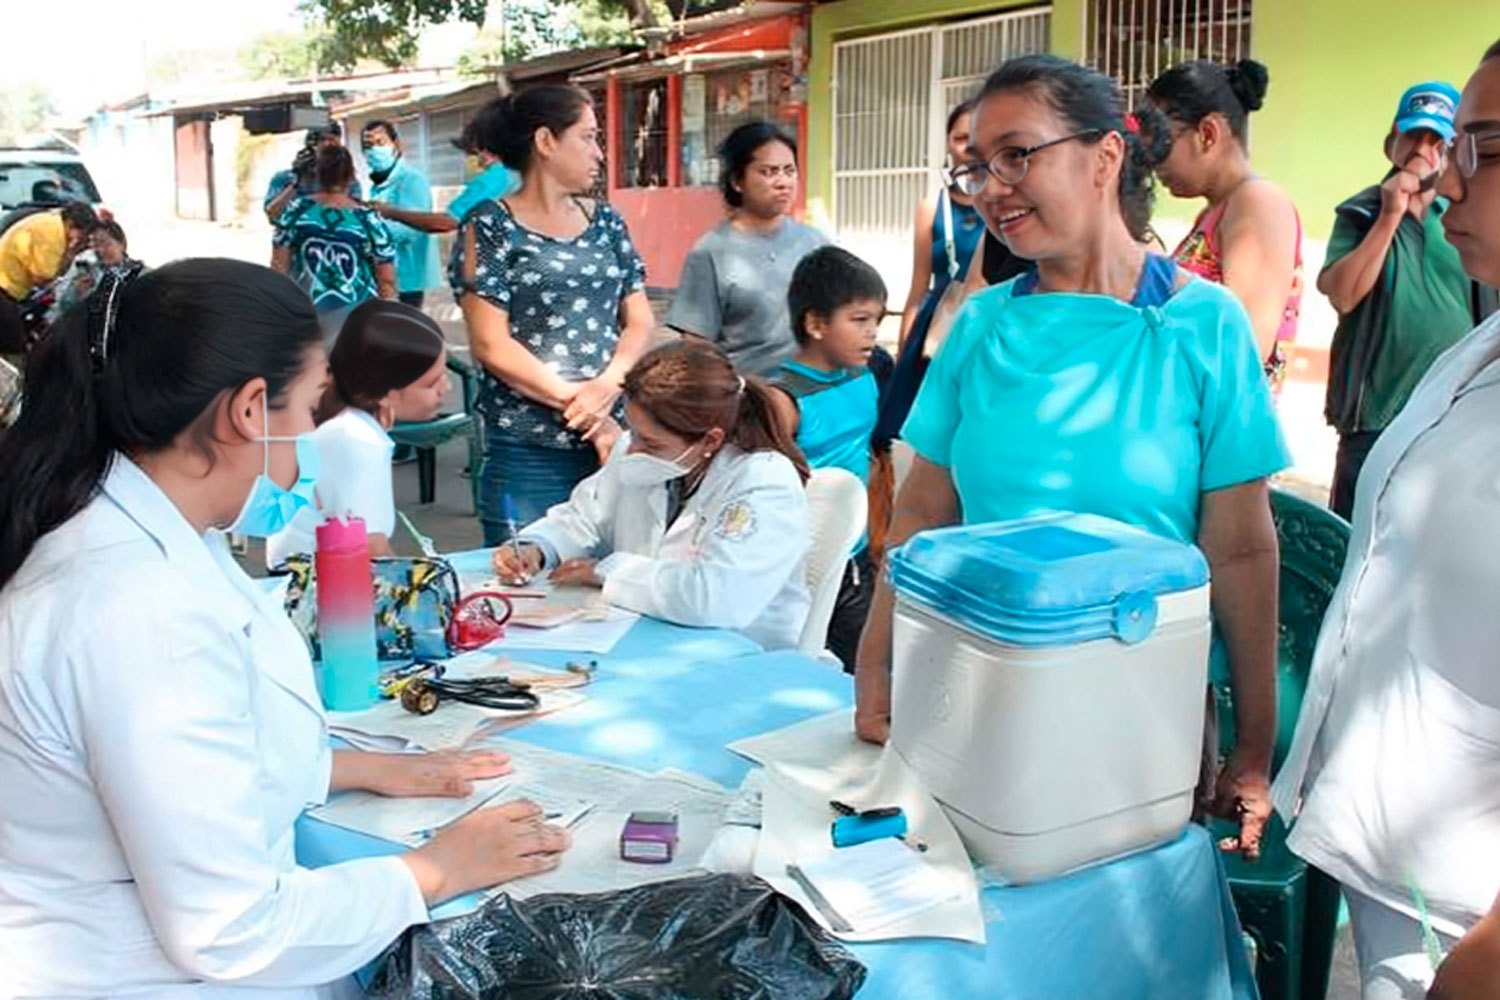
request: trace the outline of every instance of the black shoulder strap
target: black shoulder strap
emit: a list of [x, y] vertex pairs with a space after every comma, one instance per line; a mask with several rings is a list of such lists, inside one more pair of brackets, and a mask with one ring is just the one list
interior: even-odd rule
[[829, 382], [815, 379], [794, 370], [783, 366], [776, 369], [768, 379], [769, 384], [784, 391], [796, 401], [841, 386], [844, 382]]

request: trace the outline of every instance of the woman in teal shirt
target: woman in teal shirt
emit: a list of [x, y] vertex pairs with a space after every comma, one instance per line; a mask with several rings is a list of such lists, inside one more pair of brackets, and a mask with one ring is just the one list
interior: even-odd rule
[[[1201, 547], [1213, 569], [1213, 609], [1235, 695], [1236, 748], [1204, 804], [1217, 813], [1242, 819], [1241, 849], [1254, 856], [1269, 809], [1268, 780], [1274, 731], [1278, 550], [1265, 479], [1288, 463], [1246, 313], [1231, 294], [1178, 270], [1169, 259], [1148, 254], [1142, 243], [1151, 209], [1150, 153], [1126, 122], [1120, 94], [1108, 78], [1050, 55], [1009, 60], [987, 81], [974, 115], [970, 162], [958, 171], [988, 226], [1019, 256], [1038, 262], [1036, 270], [975, 296], [961, 314], [927, 375], [902, 435], [918, 454], [896, 502], [889, 544], [899, 544], [917, 532], [955, 523], [1011, 519], [1050, 509], [1106, 515]], [[856, 725], [862, 738], [882, 743], [888, 733], [893, 595], [881, 582], [859, 652]]]

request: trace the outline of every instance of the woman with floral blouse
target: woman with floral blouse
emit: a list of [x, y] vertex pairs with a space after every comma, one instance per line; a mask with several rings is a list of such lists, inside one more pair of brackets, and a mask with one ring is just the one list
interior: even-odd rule
[[568, 498], [575, 484], [596, 471], [620, 430], [614, 419], [624, 375], [645, 351], [654, 321], [645, 292], [644, 266], [618, 213], [581, 195], [591, 188], [603, 160], [594, 110], [586, 94], [571, 86], [541, 85], [502, 98], [475, 122], [485, 123], [477, 142], [523, 178], [522, 187], [511, 196], [479, 205], [467, 216], [455, 245], [449, 276], [468, 327], [473, 356], [486, 375], [478, 404], [485, 421], [486, 443], [480, 495], [484, 545], [493, 547], [508, 538], [513, 527], [531, 523]]

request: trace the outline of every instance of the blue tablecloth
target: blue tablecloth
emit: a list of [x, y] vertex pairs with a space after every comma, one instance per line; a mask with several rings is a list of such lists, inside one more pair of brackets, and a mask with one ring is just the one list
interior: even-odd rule
[[[960, 997], [1020, 1000], [1255, 1000], [1256, 994], [1216, 849], [1205, 831], [1193, 826], [1175, 843], [1058, 880], [1028, 887], [990, 887], [982, 895], [989, 936], [986, 946], [924, 939], [851, 946], [870, 971], [859, 1000], [955, 1000]], [[596, 680], [588, 690], [592, 706], [587, 725], [571, 723], [566, 712], [511, 730], [506, 737], [651, 771], [672, 765], [736, 786], [751, 765], [723, 748], [726, 743], [850, 705], [853, 690], [848, 676], [797, 653], [761, 653], [754, 644], [732, 633], [686, 629], [643, 618], [601, 663]], [[359, 856], [395, 852], [402, 848], [303, 817], [298, 827], [298, 860], [313, 867]], [[519, 658], [560, 666], [578, 654], [525, 652]]]

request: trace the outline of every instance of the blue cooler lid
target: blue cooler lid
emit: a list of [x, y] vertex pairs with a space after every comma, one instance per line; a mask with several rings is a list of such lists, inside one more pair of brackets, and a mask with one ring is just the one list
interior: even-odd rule
[[888, 573], [896, 592], [981, 636], [1007, 644], [1034, 647], [1066, 645], [1107, 638], [1134, 644], [1148, 639], [1156, 624], [1156, 599], [1160, 595], [1196, 589], [1208, 584], [1209, 568], [1199, 549], [1107, 518], [1084, 514], [1056, 513], [1012, 521], [959, 526], [920, 533], [891, 554]]

